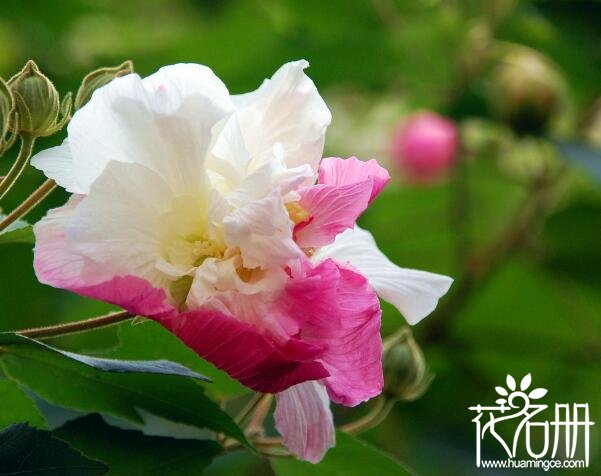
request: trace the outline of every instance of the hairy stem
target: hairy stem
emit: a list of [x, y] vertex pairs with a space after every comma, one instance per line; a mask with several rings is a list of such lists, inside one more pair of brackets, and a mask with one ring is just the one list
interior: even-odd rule
[[91, 318], [86, 320], [55, 325], [42, 327], [19, 330], [15, 332], [21, 335], [34, 338], [45, 338], [80, 332], [107, 326], [133, 318], [136, 316], [126, 311], [119, 311], [102, 316]]
[[56, 187], [54, 180], [48, 179], [26, 199], [4, 218], [0, 222], [0, 232], [7, 228], [10, 224], [26, 215], [50, 194]]
[[21, 135], [21, 147], [18, 156], [7, 174], [0, 183], [0, 200], [4, 197], [16, 182], [25, 169], [29, 162], [35, 141], [34, 137], [28, 134]]

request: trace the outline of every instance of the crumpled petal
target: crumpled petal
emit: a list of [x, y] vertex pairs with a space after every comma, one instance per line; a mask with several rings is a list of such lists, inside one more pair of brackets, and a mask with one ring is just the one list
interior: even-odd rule
[[299, 204], [311, 215], [308, 220], [297, 225], [294, 230], [294, 239], [301, 248], [310, 248], [324, 246], [332, 243], [337, 235], [347, 229], [353, 228], [357, 219], [367, 207], [372, 188], [372, 182], [369, 180], [342, 186], [318, 185], [308, 187], [300, 192], [301, 197]]
[[260, 392], [275, 393], [302, 382], [326, 377], [329, 373], [315, 358], [321, 351], [321, 347], [295, 339], [290, 339], [283, 343], [276, 342], [267, 332], [263, 332], [255, 326], [241, 321], [235, 317], [212, 309], [195, 309], [176, 316], [158, 320], [162, 324], [202, 357], [252, 389]]
[[279, 143], [283, 149], [283, 155], [288, 166], [292, 168], [307, 164], [316, 172], [323, 150], [325, 131], [331, 120], [331, 114], [312, 81], [303, 71], [308, 65], [307, 61], [302, 60], [284, 64], [270, 79], [266, 80], [255, 92], [231, 97], [235, 105], [247, 148], [254, 162], [258, 165], [265, 163], [271, 156], [275, 144]]
[[66, 205], [49, 211], [44, 218], [34, 225], [36, 240], [34, 251], [34, 267], [38, 281], [59, 288], [66, 289], [81, 295], [115, 304], [134, 314], [149, 316], [165, 316], [175, 311], [167, 302], [164, 290], [153, 287], [147, 280], [131, 275], [114, 276], [103, 267], [77, 253], [73, 252], [67, 245], [65, 234], [66, 227], [82, 197], [73, 195]]
[[294, 232], [295, 241], [303, 248], [314, 248], [324, 246], [332, 243], [337, 235], [347, 229], [353, 228], [358, 218], [390, 179], [387, 171], [374, 160], [364, 161], [352, 157], [347, 159], [333, 158], [326, 158], [321, 162], [319, 170], [319, 184], [302, 189], [299, 193], [301, 197], [299, 203], [308, 214], [310, 218], [296, 225]]
[[390, 176], [387, 170], [379, 165], [375, 159], [365, 161], [352, 157], [345, 159], [331, 157], [322, 159], [319, 169], [318, 182], [322, 184], [335, 185], [346, 185], [363, 181], [367, 179], [372, 179], [372, 188], [369, 200], [370, 204], [390, 180]]
[[334, 243], [317, 251], [312, 258], [313, 263], [318, 263], [326, 259], [331, 258], [343, 265], [347, 264], [367, 277], [371, 285], [381, 298], [393, 304], [403, 315], [410, 324], [416, 324], [434, 310], [438, 301], [449, 289], [453, 280], [447, 276], [416, 270], [401, 268], [390, 261], [378, 248], [371, 234], [357, 226], [352, 230], [348, 230], [338, 236]]
[[284, 265], [288, 261], [297, 257], [302, 253], [292, 238], [292, 225], [281, 196], [276, 192], [264, 198], [250, 203], [235, 210], [224, 218], [223, 223], [224, 236], [227, 244], [232, 247], [239, 247], [245, 267], [250, 269], [258, 267], [267, 268]]
[[160, 175], [145, 166], [112, 161], [108, 164], [99, 178], [94, 182], [89, 193], [78, 206], [66, 227], [67, 246], [93, 261], [115, 275], [132, 274], [147, 280], [157, 287], [166, 287], [170, 281], [156, 265], [157, 259], [162, 253], [162, 243], [169, 238], [172, 233], [182, 232], [169, 224], [163, 213], [171, 204], [174, 195]]
[[233, 110], [227, 89], [208, 67], [199, 65], [179, 64], [162, 68], [156, 73], [142, 80], [138, 75], [132, 74], [115, 79], [95, 92], [89, 102], [75, 113], [68, 126], [69, 147], [54, 151], [63, 156], [61, 162], [62, 172], [55, 169], [60, 166], [52, 163], [43, 156], [33, 160], [35, 166], [58, 179], [57, 183], [74, 193], [87, 194], [91, 185], [101, 173], [109, 161], [115, 161], [142, 164], [156, 171], [168, 182], [188, 191], [204, 181], [202, 161], [211, 142], [211, 128]]
[[335, 402], [348, 406], [354, 406], [381, 393], [383, 386], [382, 361], [382, 343], [380, 333], [381, 313], [379, 301], [365, 277], [350, 269], [341, 268], [333, 260], [326, 260], [300, 278], [290, 280], [283, 298], [284, 304], [296, 318], [300, 325], [302, 340], [324, 347], [323, 351], [319, 357], [330, 374], [324, 381], [331, 399]]
[[301, 459], [317, 464], [323, 457], [328, 449], [335, 445], [335, 433], [332, 413], [330, 409], [330, 402], [325, 387], [321, 382], [310, 381], [293, 386], [282, 392], [276, 393], [276, 407], [274, 415], [276, 429], [282, 435], [285, 446]]

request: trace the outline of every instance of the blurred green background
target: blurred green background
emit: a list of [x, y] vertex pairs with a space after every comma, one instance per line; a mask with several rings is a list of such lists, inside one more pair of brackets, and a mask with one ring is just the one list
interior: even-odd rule
[[[394, 180], [360, 222], [373, 232], [383, 251], [397, 264], [452, 275], [457, 281], [436, 312], [413, 330], [435, 378], [428, 392], [418, 401], [397, 404], [387, 421], [363, 436], [424, 475], [483, 473], [475, 468], [475, 434], [468, 406], [494, 402], [494, 385], [503, 385], [507, 373], [519, 378], [530, 372], [535, 385], [549, 388], [548, 402], [589, 402], [593, 421], [601, 421], [601, 187], [601, 3], [592, 1], [432, 0], [227, 1], [191, 0], [64, 0], [59, 2], [3, 0], [0, 9], [0, 75], [7, 79], [31, 57], [62, 92], [76, 91], [83, 76], [90, 70], [131, 59], [142, 77], [169, 63], [192, 62], [207, 64], [235, 93], [253, 90], [285, 61], [306, 58], [312, 64], [308, 72], [333, 111], [333, 121], [327, 137], [326, 155], [376, 158], [389, 168]], [[0, 330], [7, 330], [80, 319], [106, 311], [108, 306], [38, 284], [32, 270], [32, 245], [16, 244], [0, 247]], [[389, 149], [394, 127], [412, 112], [428, 108], [455, 120], [461, 130], [462, 146], [458, 164], [446, 180], [417, 185], [405, 180]], [[61, 346], [85, 352], [103, 352], [119, 343], [115, 328], [62, 340]], [[269, 474], [269, 468], [255, 456], [220, 458], [210, 469], [211, 474]], [[44, 180], [41, 174], [31, 168], [3, 205], [7, 212]], [[591, 432], [591, 474], [601, 474], [601, 434], [598, 423]], [[393, 332], [403, 320], [391, 306], [384, 306], [384, 333]], [[35, 221], [49, 208], [64, 203], [67, 194], [57, 191], [28, 220]], [[61, 135], [38, 141], [39, 149], [60, 143]], [[8, 169], [14, 149], [0, 161], [0, 176]], [[349, 418], [349, 410], [337, 410], [341, 422]], [[503, 458], [492, 444], [487, 450]]]

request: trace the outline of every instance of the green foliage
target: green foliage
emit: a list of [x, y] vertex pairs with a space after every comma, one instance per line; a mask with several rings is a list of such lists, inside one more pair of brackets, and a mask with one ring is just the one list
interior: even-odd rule
[[210, 464], [212, 459], [223, 450], [215, 441], [203, 440], [187, 440], [148, 436], [136, 431], [127, 431], [108, 426], [98, 415], [90, 415], [68, 423], [54, 433], [59, 437], [91, 457], [102, 461], [110, 467], [110, 474], [121, 475], [137, 474], [152, 476], [190, 476], [202, 474], [204, 469]]
[[54, 437], [48, 432], [35, 429], [24, 424], [14, 424], [0, 431], [0, 474], [9, 475], [38, 475], [61, 476], [92, 476], [106, 474], [108, 468], [103, 463], [89, 459], [60, 440]]
[[2, 410], [0, 413], [0, 429], [16, 422], [22, 422], [27, 423], [31, 426], [41, 429], [46, 429], [46, 422], [33, 402], [23, 391], [16, 382], [4, 378], [0, 378], [0, 392], [2, 403]]
[[135, 423], [142, 423], [143, 419], [139, 412], [140, 409], [172, 421], [221, 432], [246, 444], [246, 439], [233, 420], [205, 395], [203, 389], [192, 380], [172, 375], [99, 371], [90, 365], [47, 346], [29, 342], [22, 344], [12, 337], [5, 340], [1, 348], [0, 362], [5, 373], [9, 378], [27, 387], [51, 403], [70, 409], [86, 412], [99, 412], [127, 419]]
[[[0, 232], [0, 244], [13, 243], [18, 243], [33, 244], [35, 240], [32, 226], [23, 220], [17, 220]], [[1, 214], [0, 214], [0, 220], [6, 216]]]
[[197, 354], [185, 345], [177, 338], [156, 322], [149, 320], [136, 324], [125, 322], [120, 324], [118, 330], [120, 346], [108, 354], [116, 358], [139, 359], [164, 358], [178, 362], [195, 371], [207, 376], [212, 380], [212, 384], [205, 387], [207, 392], [216, 398], [220, 399], [248, 394], [249, 390], [217, 369], [205, 360], [199, 358]]
[[209, 378], [191, 370], [180, 364], [163, 359], [159, 360], [129, 360], [111, 359], [88, 356], [62, 350], [19, 334], [9, 333], [0, 333], [0, 345], [5, 345], [4, 349], [4, 353], [19, 355], [19, 350], [22, 356], [27, 354], [31, 348], [38, 348], [45, 351], [52, 352], [99, 370], [110, 372], [139, 373], [144, 373], [168, 375], [188, 377], [206, 381], [210, 381]]
[[274, 459], [271, 463], [277, 476], [303, 476], [309, 474], [319, 476], [362, 476], [368, 474], [376, 474], [380, 476], [399, 476], [412, 474], [407, 468], [390, 456], [364, 441], [351, 435], [338, 431], [336, 435], [336, 447], [330, 450], [322, 461], [317, 465], [292, 459]]

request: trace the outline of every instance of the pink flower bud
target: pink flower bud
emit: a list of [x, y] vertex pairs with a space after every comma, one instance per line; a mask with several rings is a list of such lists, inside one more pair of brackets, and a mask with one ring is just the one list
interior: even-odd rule
[[410, 181], [425, 183], [431, 182], [444, 177], [455, 161], [459, 142], [457, 127], [453, 122], [437, 114], [430, 112], [423, 112], [412, 116], [396, 128], [393, 134], [391, 151], [393, 160]]

